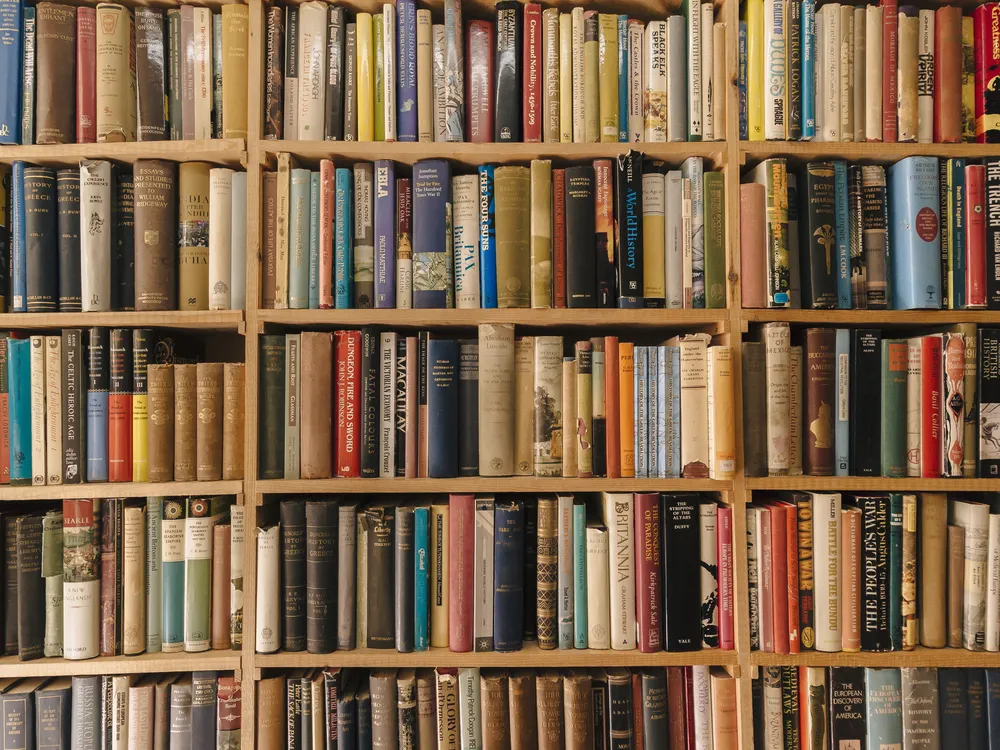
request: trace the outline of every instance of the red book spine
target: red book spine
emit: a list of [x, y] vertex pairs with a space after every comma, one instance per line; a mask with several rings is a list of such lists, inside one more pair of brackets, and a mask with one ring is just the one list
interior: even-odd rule
[[565, 213], [565, 169], [553, 169], [553, 266], [554, 298], [553, 303], [556, 308], [567, 308], [566, 289], [566, 236]]
[[720, 506], [717, 511], [717, 553], [719, 588], [719, 618], [720, 636], [719, 645], [722, 650], [733, 650], [735, 646], [735, 628], [733, 582], [732, 510], [729, 506]]
[[475, 528], [475, 497], [470, 494], [452, 494], [450, 498], [449, 529], [449, 650], [455, 652], [469, 652], [473, 650], [474, 554]]
[[541, 112], [542, 84], [542, 26], [541, 5], [529, 2], [524, 9], [523, 74], [523, 142], [542, 142]]
[[466, 73], [468, 92], [466, 99], [466, 118], [469, 128], [469, 141], [481, 143], [493, 142], [493, 99], [492, 92], [493, 70], [493, 21], [475, 20], [469, 23], [466, 44]]
[[123, 329], [112, 329], [110, 337], [111, 360], [110, 375], [110, 386], [108, 402], [108, 438], [109, 482], [130, 482], [132, 478], [132, 411], [133, 365], [131, 345], [131, 331]]
[[883, 9], [883, 84], [882, 95], [883, 129], [882, 142], [897, 142], [897, 47], [898, 15], [897, 0], [881, 0], [880, 5]]
[[771, 525], [771, 543], [770, 547], [771, 565], [774, 652], [780, 654], [789, 654], [788, 604], [787, 589], [786, 525], [783, 509], [779, 506], [768, 506]]
[[217, 707], [218, 725], [219, 732], [240, 730], [242, 717], [241, 702], [241, 682], [232, 676], [218, 677]]
[[620, 443], [620, 423], [619, 346], [618, 337], [608, 336], [605, 340], [605, 399], [606, 421], [606, 465], [608, 478], [621, 478]]
[[96, 143], [96, 9], [82, 6], [77, 9], [76, 109], [77, 115], [76, 138], [77, 143]]
[[661, 604], [662, 600], [660, 518], [660, 499], [657, 493], [635, 494], [634, 532], [636, 543], [642, 545], [636, 549], [636, 588], [638, 639], [638, 649], [642, 652], [655, 652], [663, 649], [661, 634], [662, 627]]
[[797, 509], [795, 505], [784, 506], [786, 525], [787, 573], [788, 583], [789, 653], [796, 654], [800, 652], [799, 592], [798, 522]]
[[669, 750], [686, 750], [686, 739], [685, 735], [686, 721], [684, 679], [684, 667], [674, 666], [666, 668], [667, 692], [667, 703]]
[[997, 42], [1000, 35], [1000, 4], [994, 2], [980, 5], [973, 10], [974, 32], [974, 57], [975, 129], [977, 143], [1000, 142], [1000, 108], [995, 105], [988, 106], [987, 98], [994, 98], [1000, 75], [1000, 46]]
[[939, 478], [942, 472], [941, 429], [942, 407], [942, 338], [940, 334], [925, 335], [921, 340], [921, 414], [920, 453], [921, 477], [926, 478]]
[[755, 512], [755, 516], [759, 519], [759, 537], [758, 558], [760, 569], [758, 583], [759, 587], [760, 635], [760, 651], [765, 652], [774, 652], [774, 614], [772, 585], [771, 530], [771, 519], [766, 507], [759, 512]]
[[320, 236], [319, 279], [319, 308], [324, 309], [330, 309], [334, 307], [333, 288], [333, 231], [335, 207], [335, 170], [333, 161], [324, 158], [320, 164]]
[[[632, 713], [633, 741], [629, 750], [646, 750], [644, 732], [639, 728], [643, 727], [643, 717], [644, 703], [642, 699], [642, 677], [640, 672], [635, 672], [631, 675], [632, 681]], [[647, 750], [654, 750], [652, 747]]]
[[986, 218], [985, 167], [981, 165], [970, 165], [965, 168], [966, 196], [965, 210], [966, 238], [966, 265], [965, 270], [966, 308], [986, 308], [987, 304], [986, 276], [987, 272], [986, 245]]
[[336, 355], [337, 429], [335, 451], [337, 477], [360, 477], [360, 432], [358, 428], [359, 388], [359, 368], [358, 354], [361, 344], [361, 331], [340, 330], [335, 332], [336, 342]]
[[694, 750], [696, 742], [694, 717], [696, 709], [693, 682], [693, 667], [689, 666], [684, 666], [684, 681], [686, 724], [686, 743], [688, 750]]

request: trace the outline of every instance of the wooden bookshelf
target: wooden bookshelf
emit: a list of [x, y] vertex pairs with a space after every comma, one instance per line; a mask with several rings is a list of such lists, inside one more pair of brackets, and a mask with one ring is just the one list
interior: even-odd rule
[[958, 323], [1000, 324], [1000, 310], [932, 310], [928, 311], [910, 310], [861, 310], [743, 309], [742, 314], [743, 323], [760, 323], [780, 321], [818, 326], [828, 326], [832, 325], [866, 327], [914, 326], [940, 326]]
[[41, 165], [66, 165], [75, 163], [83, 159], [104, 159], [122, 162], [133, 162], [138, 159], [160, 159], [176, 161], [205, 161], [224, 166], [237, 167], [245, 165], [247, 160], [246, 143], [241, 139], [207, 139], [203, 140], [64, 144], [52, 145], [0, 146], [0, 163], [8, 163], [19, 160]]
[[0, 486], [0, 501], [116, 498], [118, 497], [239, 495], [243, 494], [244, 481], [239, 480], [233, 481], [173, 482], [154, 483], [150, 482], [92, 483], [28, 486], [14, 487], [7, 485]]
[[829, 667], [848, 666], [879, 667], [972, 667], [980, 668], [1000, 667], [1000, 653], [950, 648], [938, 649], [919, 647], [911, 651], [879, 652], [825, 652], [811, 651], [788, 655], [770, 653], [754, 652], [750, 653], [750, 665], [755, 666], [793, 666]]
[[44, 658], [28, 661], [20, 661], [15, 657], [0, 657], [0, 678], [38, 676], [135, 674], [189, 671], [239, 671], [241, 667], [241, 656], [239, 651], [214, 650], [197, 653], [145, 653], [133, 656], [99, 657], [83, 660], [72, 660], [61, 658]]
[[996, 491], [998, 486], [997, 479], [977, 478], [970, 479], [924, 478], [845, 477], [816, 477], [804, 476], [752, 478], [746, 478], [745, 483], [748, 490], [806, 490], [824, 492], [955, 492]]
[[154, 327], [160, 329], [169, 329], [243, 332], [244, 311], [180, 311], [158, 312], [97, 312], [75, 313], [0, 313], [0, 330], [38, 330], [72, 328], [86, 328], [94, 326], [139, 327]]
[[757, 162], [770, 157], [791, 157], [803, 160], [832, 159], [860, 160], [891, 163], [909, 156], [933, 156], [946, 158], [959, 157], [978, 159], [993, 156], [1000, 156], [1000, 144], [959, 143], [955, 144], [935, 143], [826, 142], [803, 141], [740, 141], [739, 146], [741, 162]]

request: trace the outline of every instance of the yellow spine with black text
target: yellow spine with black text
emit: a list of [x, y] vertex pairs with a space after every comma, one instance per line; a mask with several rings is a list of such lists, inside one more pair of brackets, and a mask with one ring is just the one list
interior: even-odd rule
[[586, 11], [584, 19], [584, 75], [583, 86], [584, 108], [584, 142], [600, 142], [600, 100], [599, 96], [600, 80], [598, 29], [598, 15], [596, 11]]
[[150, 329], [133, 329], [133, 382], [132, 407], [132, 482], [149, 482], [148, 473], [148, 362], [151, 333]]
[[599, 59], [600, 81], [599, 89], [600, 142], [618, 142], [619, 114], [618, 110], [619, 98], [618, 81], [619, 77], [618, 62], [618, 18], [615, 14], [600, 13], [599, 18]]
[[764, 0], [746, 0], [747, 50], [747, 96], [749, 140], [764, 140], [764, 17]]
[[370, 13], [358, 13], [356, 19], [356, 75], [358, 118], [358, 141], [373, 141], [375, 136], [374, 107], [374, 61], [373, 18]]
[[647, 305], [658, 307], [665, 307], [665, 166], [661, 163], [647, 163], [642, 178], [642, 199], [643, 257], [643, 297]]

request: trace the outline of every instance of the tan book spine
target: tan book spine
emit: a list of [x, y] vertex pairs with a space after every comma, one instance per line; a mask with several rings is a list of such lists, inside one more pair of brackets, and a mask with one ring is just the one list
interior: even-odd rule
[[275, 252], [275, 278], [274, 309], [287, 309], [289, 305], [289, 222], [290, 210], [291, 170], [294, 165], [290, 155], [283, 152], [278, 155], [275, 231], [276, 235]]
[[839, 76], [840, 108], [840, 132], [842, 141], [853, 141], [855, 133], [854, 93], [853, 89], [854, 77], [854, 6], [846, 3], [840, 6], [840, 25]]
[[716, 667], [711, 670], [711, 687], [712, 691], [711, 704], [714, 750], [736, 750], [739, 746], [736, 687], [737, 681], [722, 668]]
[[[667, 344], [680, 346], [680, 363], [681, 379], [680, 392], [681, 414], [681, 465], [683, 478], [709, 478], [708, 380], [707, 351], [711, 336], [707, 334], [691, 334], [673, 338]], [[628, 439], [623, 432], [622, 441]]]
[[546, 670], [537, 674], [535, 678], [535, 686], [537, 702], [538, 750], [564, 750], [563, 717], [563, 678], [557, 671]]
[[584, 128], [583, 141], [588, 143], [601, 142], [601, 104], [600, 91], [602, 82], [599, 64], [600, 53], [598, 15], [596, 10], [584, 10], [583, 33], [583, 83], [582, 87], [584, 118]]
[[36, 89], [35, 112], [35, 142], [39, 145], [71, 143], [75, 141], [74, 110], [73, 104], [75, 93], [74, 63], [76, 55], [76, 12], [73, 6], [41, 1], [36, 8], [36, 58], [35, 81]]
[[150, 683], [131, 687], [128, 691], [128, 750], [154, 750], [154, 685]]
[[537, 734], [537, 705], [534, 673], [530, 670], [518, 670], [510, 674], [508, 681], [510, 712], [510, 733], [511, 739], [510, 746], [511, 750], [532, 750], [538, 747]]
[[714, 90], [712, 100], [712, 113], [714, 120], [714, 135], [716, 141], [728, 139], [727, 130], [727, 94], [728, 88], [725, 84], [727, 79], [726, 70], [726, 24], [722, 22], [715, 22], [712, 28], [713, 40], [713, 66], [712, 79]]
[[[241, 363], [224, 363], [224, 388], [223, 397], [224, 411], [223, 434], [223, 480], [242, 480], [244, 476], [245, 396], [245, 365]], [[332, 393], [328, 389], [327, 394]]]
[[601, 13], [598, 17], [598, 41], [599, 81], [598, 86], [600, 98], [600, 139], [602, 143], [618, 143], [618, 74], [618, 16], [612, 13]]
[[459, 706], [457, 669], [451, 668], [436, 669], [437, 729], [437, 750], [459, 750]]
[[918, 88], [917, 84], [919, 23], [919, 16], [900, 12], [898, 16], [898, 36], [897, 69], [898, 95], [897, 100], [898, 142], [916, 142], [918, 137]]
[[497, 673], [482, 673], [480, 680], [481, 707], [482, 719], [483, 750], [510, 750], [511, 743], [510, 730], [508, 688], [508, 678], [505, 672]]
[[174, 481], [195, 481], [197, 477], [197, 365], [196, 364], [174, 365], [174, 463], [173, 467]]
[[544, 130], [544, 142], [557, 144], [560, 140], [560, 51], [559, 10], [555, 8], [548, 8], [542, 11], [544, 69], [543, 96]]
[[419, 9], [416, 16], [417, 20], [417, 84], [418, 142], [434, 142], [434, 98], [433, 75], [432, 17], [430, 10], [424, 9]]
[[196, 432], [197, 446], [196, 451], [197, 481], [216, 481], [221, 479], [222, 469], [223, 428], [222, 424], [224, 363], [198, 363], [196, 375], [196, 394], [197, 422]]
[[577, 143], [586, 142], [586, 132], [585, 103], [586, 99], [585, 88], [585, 11], [583, 7], [578, 6], [573, 8], [570, 14], [571, 22], [571, 50], [572, 82], [570, 102], [572, 111], [572, 142]]
[[32, 485], [43, 486], [47, 483], [46, 464], [47, 453], [46, 448], [46, 382], [45, 371], [46, 361], [44, 336], [30, 336], [30, 343], [30, 424]]
[[917, 496], [913, 494], [905, 494], [902, 499], [903, 516], [902, 521], [902, 601], [901, 605], [903, 646], [903, 650], [913, 650], [917, 645], [919, 638], [917, 611], [918, 554], [917, 549]]
[[562, 477], [574, 477], [578, 476], [577, 441], [576, 431], [574, 427], [577, 398], [577, 363], [575, 357], [564, 357], [562, 364], [562, 393], [563, 415], [564, 422], [562, 432]]
[[146, 582], [145, 578], [146, 564], [146, 510], [144, 501], [129, 501], [124, 510], [123, 549], [123, 595], [122, 651], [126, 656], [142, 653], [146, 647]]
[[185, 162], [179, 166], [179, 235], [178, 239], [179, 287], [178, 301], [180, 310], [208, 310], [209, 282], [209, 233], [206, 225], [210, 218], [210, 165], [202, 162]]
[[841, 512], [842, 523], [841, 540], [841, 594], [842, 598], [841, 619], [842, 650], [846, 652], [859, 652], [861, 647], [861, 560], [862, 514], [858, 508], [843, 508]]
[[420, 669], [416, 671], [417, 697], [418, 748], [429, 748], [433, 750], [436, 746], [436, 719], [435, 700], [436, 684], [434, 669]]
[[535, 308], [548, 308], [552, 306], [552, 188], [552, 164], [550, 160], [532, 160], [530, 169], [531, 179], [530, 194], [531, 198], [530, 227], [531, 244], [530, 249], [530, 307]]
[[261, 748], [281, 748], [286, 746], [286, 723], [287, 707], [286, 680], [284, 675], [260, 679], [256, 684], [257, 702], [254, 713], [256, 720], [256, 736], [257, 746]]
[[708, 437], [709, 477], [718, 480], [731, 480], [735, 475], [735, 421], [733, 351], [732, 347], [726, 346], [708, 347]]
[[227, 139], [248, 139], [248, 59], [249, 37], [249, 5], [241, 3], [227, 3], [222, 6], [223, 137]]
[[534, 430], [534, 337], [525, 336], [515, 339], [514, 408], [515, 413], [514, 426], [514, 475], [519, 476], [533, 476]]
[[449, 624], [448, 617], [450, 604], [448, 583], [450, 563], [449, 542], [449, 506], [445, 504], [431, 505], [431, 527], [430, 531], [431, 549], [430, 590], [432, 594], [430, 610], [431, 632], [431, 648], [447, 648], [449, 641]]
[[566, 675], [563, 680], [563, 692], [564, 722], [567, 750], [588, 750], [594, 747], [594, 698], [591, 677], [586, 673], [573, 672]]
[[137, 311], [163, 311], [176, 309], [177, 247], [176, 238], [177, 222], [177, 164], [164, 160], [139, 160], [134, 163], [135, 237], [135, 305]]
[[148, 481], [153, 482], [163, 482], [172, 481], [174, 473], [174, 420], [175, 416], [174, 395], [174, 369], [172, 365], [149, 365], [147, 370], [148, 378], [149, 413], [148, 420]]
[[515, 353], [513, 324], [493, 324], [485, 323], [479, 325], [479, 464], [481, 476], [511, 476], [514, 472], [514, 410], [515, 400], [514, 383]]
[[332, 477], [333, 415], [331, 394], [333, 390], [332, 374], [333, 362], [333, 343], [332, 334], [328, 332], [302, 332], [301, 337], [301, 381], [300, 468], [300, 478], [305, 479], [319, 479]]
[[213, 529], [212, 572], [211, 649], [229, 649], [231, 645], [230, 635], [231, 593], [231, 524], [216, 524]]
[[529, 281], [532, 269], [530, 249], [531, 231], [530, 211], [531, 201], [531, 175], [528, 167], [506, 166], [495, 169], [495, 191], [497, 296], [498, 308], [529, 308], [531, 303], [530, 286]]
[[[947, 644], [948, 581], [947, 496], [943, 493], [922, 493], [919, 502], [920, 517], [918, 522], [919, 534], [919, 553], [920, 565], [918, 603], [920, 642], [923, 647], [942, 648]], [[961, 584], [958, 589], [958, 598], [961, 602]]]
[[130, 97], [132, 87], [130, 69], [131, 31], [131, 21], [128, 9], [121, 5], [110, 3], [99, 3], [96, 12], [96, 129], [98, 142], [122, 142], [128, 140], [130, 111], [134, 112], [135, 100]]
[[964, 527], [948, 525], [947, 530], [947, 631], [948, 635], [947, 646], [951, 648], [961, 648], [963, 644], [963, 599], [965, 584], [964, 578], [965, 564], [965, 531]]

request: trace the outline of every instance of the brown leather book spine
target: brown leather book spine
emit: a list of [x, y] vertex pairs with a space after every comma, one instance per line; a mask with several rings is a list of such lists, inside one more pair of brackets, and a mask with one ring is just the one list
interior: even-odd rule
[[948, 577], [947, 594], [947, 617], [948, 637], [947, 646], [951, 648], [961, 648], [963, 644], [963, 608], [965, 553], [965, 528], [957, 526], [948, 526], [948, 541], [947, 548], [948, 554], [947, 573]]
[[262, 266], [261, 270], [262, 282], [262, 309], [273, 309], [275, 304], [275, 281], [277, 232], [276, 228], [277, 218], [276, 204], [277, 200], [277, 172], [264, 172], [262, 176]]
[[919, 542], [918, 554], [919, 566], [918, 618], [920, 629], [920, 642], [923, 647], [942, 648], [947, 644], [947, 563], [948, 557], [947, 534], [947, 496], [942, 493], [922, 493], [919, 498], [918, 505], [920, 515], [918, 524]]
[[224, 406], [223, 423], [222, 480], [240, 480], [244, 478], [245, 393], [245, 365], [241, 363], [224, 363], [224, 381], [223, 402]]
[[281, 676], [262, 679], [257, 684], [256, 726], [257, 730], [257, 747], [270, 750], [279, 750], [286, 747], [286, 719], [287, 709], [285, 676]]
[[174, 472], [174, 370], [172, 365], [149, 365], [147, 370], [148, 382], [148, 479], [152, 482], [165, 482], [172, 481]]
[[645, 745], [645, 736], [642, 729], [643, 725], [643, 710], [642, 689], [641, 682], [642, 678], [639, 672], [631, 674], [632, 698], [631, 704], [632, 712], [633, 742], [632, 740], [631, 750], [646, 750]]
[[685, 699], [686, 693], [684, 673], [684, 667], [666, 667], [667, 687], [667, 698], [669, 750], [686, 750], [686, 708]]
[[332, 334], [327, 332], [302, 332], [300, 346], [301, 380], [300, 427], [300, 478], [305, 479], [323, 479], [332, 477], [332, 454], [333, 426], [332, 395], [333, 345]]
[[164, 160], [137, 160], [134, 166], [134, 181], [135, 297], [135, 310], [140, 311], [164, 311], [177, 309], [177, 256], [176, 243], [177, 211], [176, 188], [177, 164]]
[[806, 436], [805, 473], [812, 476], [832, 476], [834, 469], [834, 410], [836, 402], [836, 333], [834, 328], [810, 328], [805, 331], [806, 392], [805, 406], [806, 422], [804, 431]]
[[174, 365], [174, 481], [196, 481], [197, 475], [197, 364]]
[[218, 524], [213, 528], [212, 572], [211, 649], [229, 649], [231, 645], [230, 634], [230, 603], [231, 581], [230, 571], [231, 549], [231, 524]]
[[536, 675], [535, 682], [537, 698], [538, 735], [537, 750], [564, 750], [563, 721], [563, 678], [558, 672], [546, 670]]
[[594, 747], [594, 713], [592, 683], [589, 674], [574, 672], [566, 675], [563, 680], [564, 723], [566, 735], [566, 750], [589, 750]]
[[436, 695], [435, 674], [433, 669], [422, 669], [417, 671], [417, 706], [418, 748], [435, 748], [437, 739], [436, 710], [435, 693]]
[[506, 672], [486, 672], [481, 675], [481, 699], [483, 750], [511, 750], [510, 716], [508, 692], [508, 678]]
[[537, 735], [536, 708], [536, 690], [534, 673], [529, 670], [519, 670], [509, 675], [508, 686], [510, 710], [510, 724], [511, 750], [533, 750], [539, 746]]
[[744, 308], [766, 308], [766, 281], [765, 277], [766, 265], [764, 241], [765, 201], [765, 186], [758, 183], [749, 183], [740, 185], [740, 226], [741, 248], [740, 264], [741, 278], [741, 301]]
[[222, 423], [224, 363], [197, 363], [196, 403], [197, 407], [196, 431], [197, 443], [197, 466], [196, 475], [198, 481], [214, 481], [222, 478], [222, 469], [223, 427]]
[[137, 137], [139, 141], [161, 141], [167, 139], [165, 106], [166, 76], [165, 42], [166, 22], [165, 10], [158, 8], [140, 7], [135, 9], [135, 77], [137, 93]]
[[958, 6], [945, 6], [937, 9], [935, 13], [934, 98], [934, 141], [940, 143], [957, 143], [962, 141], [962, 82], [963, 68], [962, 9]]
[[76, 11], [73, 6], [42, 2], [37, 4], [36, 17], [36, 41], [35, 62], [36, 99], [35, 106], [36, 128], [35, 140], [38, 145], [72, 143], [75, 136], [75, 110]]

